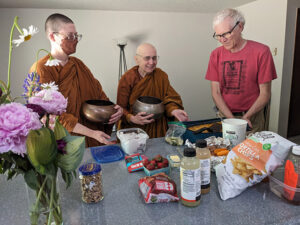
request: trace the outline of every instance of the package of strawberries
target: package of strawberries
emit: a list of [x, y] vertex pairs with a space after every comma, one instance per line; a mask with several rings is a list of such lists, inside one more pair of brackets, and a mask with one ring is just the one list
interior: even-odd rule
[[140, 179], [139, 180], [139, 188], [146, 203], [153, 203], [170, 202], [174, 202], [179, 200], [177, 193], [177, 190], [175, 182], [171, 179], [164, 173], [160, 173], [152, 176], [147, 176]]
[[143, 161], [144, 171], [147, 176], [151, 176], [155, 174], [163, 172], [167, 174], [168, 174], [170, 170], [169, 163], [168, 159], [167, 159], [163, 157], [159, 154], [150, 160], [148, 159], [143, 159]]

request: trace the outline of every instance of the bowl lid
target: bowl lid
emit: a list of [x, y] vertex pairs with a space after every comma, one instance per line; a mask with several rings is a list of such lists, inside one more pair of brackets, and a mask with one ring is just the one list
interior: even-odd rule
[[124, 159], [125, 154], [124, 153], [122, 149], [119, 146], [115, 145], [107, 145], [105, 146], [91, 147], [91, 153], [93, 157], [97, 162], [102, 163], [108, 163], [121, 160]]

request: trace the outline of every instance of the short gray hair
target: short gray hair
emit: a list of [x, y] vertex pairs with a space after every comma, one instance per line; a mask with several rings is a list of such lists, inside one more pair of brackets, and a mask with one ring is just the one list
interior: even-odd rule
[[232, 26], [234, 26], [238, 21], [244, 25], [245, 23], [245, 19], [242, 13], [237, 10], [229, 8], [220, 11], [216, 14], [213, 20], [213, 28], [220, 23], [225, 19], [228, 17], [232, 18], [232, 22], [233, 22]]

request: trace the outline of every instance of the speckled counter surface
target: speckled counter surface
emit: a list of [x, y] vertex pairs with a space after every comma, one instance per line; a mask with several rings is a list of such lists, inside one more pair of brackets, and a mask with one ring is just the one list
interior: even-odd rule
[[[80, 183], [79, 178], [75, 180], [70, 188], [66, 190], [63, 180], [59, 185], [61, 195], [61, 205], [63, 213], [64, 225], [127, 225], [131, 224], [148, 225], [191, 225], [195, 224], [212, 225], [261, 225], [265, 224], [280, 225], [300, 225], [300, 206], [291, 205], [280, 199], [270, 191], [268, 183], [261, 183], [248, 189], [240, 195], [235, 198], [223, 201], [219, 197], [215, 175], [212, 173], [211, 192], [201, 197], [201, 204], [195, 208], [188, 208], [179, 203], [145, 204], [138, 189], [138, 179], [146, 174], [142, 171], [130, 174], [127, 171], [124, 160], [120, 161], [107, 164], [102, 164], [103, 178], [104, 199], [100, 202], [95, 204], [87, 204], [82, 202], [81, 197]], [[28, 207], [25, 183], [24, 184], [23, 177], [20, 176], [11, 181], [6, 181], [5, 175], [0, 175], [0, 225], [24, 225], [29, 224]], [[174, 152], [181, 152], [182, 149], [171, 146], [164, 142], [163, 138], [148, 140], [145, 156], [152, 157], [159, 153], [164, 156]], [[169, 176], [176, 182], [179, 194], [179, 169], [173, 169]], [[89, 162], [93, 161], [89, 149], [87, 149], [83, 162]]]

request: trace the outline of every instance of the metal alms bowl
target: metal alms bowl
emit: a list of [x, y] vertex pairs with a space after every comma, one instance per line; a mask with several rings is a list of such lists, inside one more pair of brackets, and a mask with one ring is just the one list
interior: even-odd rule
[[133, 106], [133, 114], [135, 115], [139, 113], [140, 112], [145, 112], [148, 114], [154, 114], [153, 119], [160, 119], [164, 112], [164, 105], [162, 101], [162, 100], [159, 99], [151, 96], [140, 96], [136, 101]]
[[84, 102], [82, 106], [82, 112], [85, 117], [89, 120], [93, 122], [96, 122], [107, 123], [112, 115], [118, 111], [115, 109], [114, 108], [115, 104], [109, 101], [103, 100], [88, 100]]

